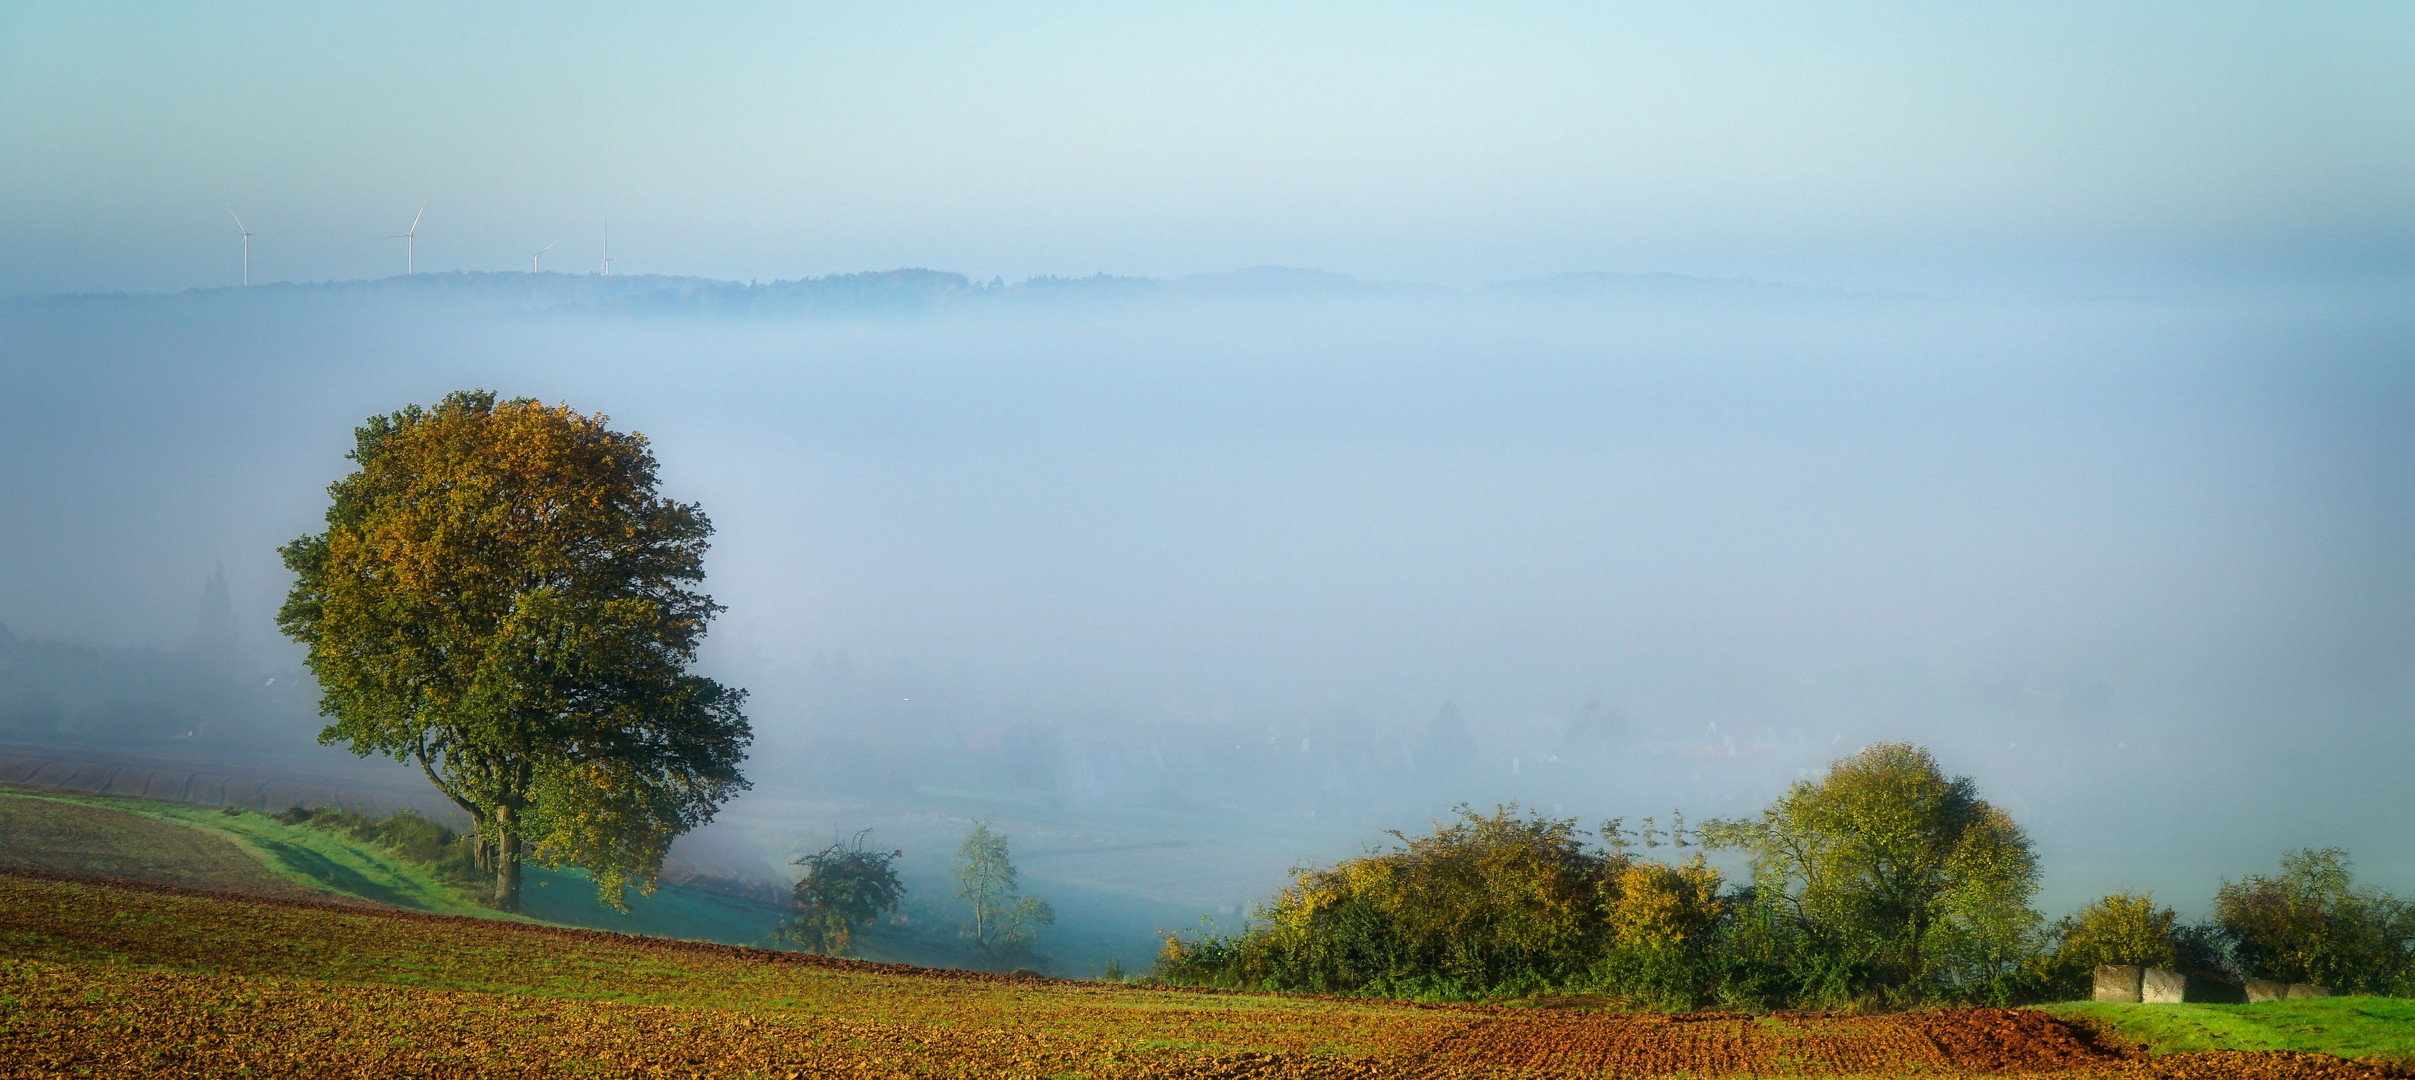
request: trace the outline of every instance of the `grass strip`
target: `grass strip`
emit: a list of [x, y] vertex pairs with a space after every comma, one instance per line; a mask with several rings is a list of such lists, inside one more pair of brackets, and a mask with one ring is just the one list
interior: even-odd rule
[[2159, 1054], [2228, 1050], [2267, 1050], [2313, 1052], [2415, 1066], [2415, 1001], [2380, 997], [2340, 997], [2247, 1004], [2185, 1004], [2069, 1003], [2046, 1006], [2046, 1011], [2063, 1018], [2088, 1021]]

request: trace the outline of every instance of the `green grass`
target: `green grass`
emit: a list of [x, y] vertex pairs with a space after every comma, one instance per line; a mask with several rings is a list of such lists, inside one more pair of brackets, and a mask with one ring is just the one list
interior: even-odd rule
[[522, 910], [528, 916], [548, 922], [648, 936], [707, 941], [733, 945], [764, 946], [785, 913], [771, 906], [666, 884], [647, 896], [632, 888], [625, 893], [628, 911], [618, 912], [599, 901], [593, 880], [584, 870], [526, 866], [523, 871]]
[[2293, 1050], [2415, 1064], [2415, 1000], [2375, 997], [2340, 997], [2269, 1002], [2249, 1005], [2209, 1004], [2148, 1005], [2082, 1002], [2047, 1006], [2049, 1012], [2065, 1018], [2091, 1021], [2157, 1053], [2221, 1050]]
[[285, 825], [261, 813], [129, 798], [4, 789], [0, 798], [37, 800], [50, 803], [82, 806], [195, 828], [225, 838], [259, 861], [270, 874], [294, 886], [365, 899], [395, 907], [445, 914], [503, 916], [436, 880], [426, 869], [370, 843], [306, 825]]
[[[650, 895], [627, 891], [628, 911], [617, 911], [598, 899], [591, 877], [580, 869], [525, 866], [521, 916], [505, 916], [439, 879], [425, 867], [372, 842], [313, 824], [283, 824], [268, 814], [133, 798], [0, 788], [0, 800], [30, 800], [53, 806], [72, 806], [202, 830], [232, 843], [279, 883], [420, 911], [536, 921], [643, 935], [764, 946], [786, 912], [777, 906], [666, 883]], [[1187, 909], [1065, 885], [1048, 890], [1061, 924], [1043, 939], [1056, 963], [1044, 966], [1050, 973], [1084, 977], [1097, 971], [1099, 957], [1117, 955], [1128, 970], [1146, 971], [1157, 940], [1134, 926], [1181, 925], [1190, 915]], [[870, 927], [865, 955], [872, 959], [932, 966], [979, 967], [981, 959], [960, 945], [941, 905], [917, 903], [914, 927]], [[77, 838], [114, 866], [53, 867], [208, 888], [219, 887], [173, 864], [176, 851], [146, 850], [147, 860], [111, 859], [105, 849], [124, 832], [94, 817]]]
[[[429, 869], [382, 847], [335, 830], [304, 824], [284, 824], [267, 814], [142, 799], [0, 788], [0, 801], [91, 810], [81, 817], [44, 818], [70, 834], [59, 839], [97, 849], [128, 842], [128, 830], [111, 826], [125, 817], [196, 829], [226, 841], [257, 862], [267, 878], [286, 885], [425, 912], [560, 924], [644, 935], [744, 945], [763, 945], [784, 914], [776, 908], [670, 884], [649, 895], [628, 891], [628, 912], [616, 911], [599, 900], [592, 880], [583, 870], [525, 867], [522, 915], [506, 915], [441, 882]], [[241, 888], [239, 880], [215, 884], [201, 868], [173, 866], [176, 857], [197, 851], [159, 843], [153, 829], [139, 859], [111, 859], [102, 851], [104, 865], [56, 866], [52, 869], [119, 875], [173, 884]], [[213, 865], [205, 869], [225, 877], [225, 867]]]
[[[525, 867], [522, 916], [504, 915], [440, 881], [424, 867], [371, 842], [308, 824], [284, 824], [267, 814], [130, 798], [0, 788], [0, 798], [72, 806], [194, 828], [229, 841], [257, 861], [268, 875], [288, 885], [426, 912], [545, 922], [638, 934], [746, 945], [762, 944], [782, 915], [772, 908], [667, 884], [650, 896], [628, 891], [629, 911], [618, 912], [599, 901], [591, 878], [581, 870]], [[99, 845], [115, 840], [103, 817], [90, 820], [86, 839]], [[189, 885], [168, 875], [136, 873], [129, 876]]]
[[118, 877], [224, 891], [304, 895], [310, 892], [267, 870], [255, 855], [220, 834], [98, 807], [40, 799], [0, 798], [0, 866], [41, 872]]

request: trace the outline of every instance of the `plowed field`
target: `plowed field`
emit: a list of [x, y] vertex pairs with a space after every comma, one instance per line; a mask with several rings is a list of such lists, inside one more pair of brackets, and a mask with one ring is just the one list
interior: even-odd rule
[[1435, 1041], [1429, 1060], [1459, 1064], [1521, 1067], [1561, 1075], [1762, 1075], [1787, 1072], [1851, 1075], [1897, 1072], [1972, 1072], [2069, 1070], [2093, 1067], [2123, 1057], [2122, 1049], [2097, 1045], [2083, 1032], [2053, 1018], [2029, 1010], [1952, 1010], [1873, 1017], [1610, 1014], [1543, 1017], [1519, 1011], [1489, 1015]]
[[1266, 995], [1220, 994], [921, 970], [468, 919], [0, 874], [0, 1077], [535, 1077], [1543, 1077], [1796, 1075], [2065, 1076], [2122, 1080], [2372, 1078], [2400, 1075], [2385, 1067], [2317, 1055], [2220, 1053], [2150, 1057], [2033, 1010], [1959, 1010], [1879, 1016], [1667, 1016], [1509, 1008], [1446, 1008]]
[[0, 869], [49, 871], [63, 874], [121, 878], [256, 895], [308, 898], [315, 894], [268, 873], [256, 858], [223, 837], [189, 826], [157, 821], [104, 808], [34, 799], [0, 797]]

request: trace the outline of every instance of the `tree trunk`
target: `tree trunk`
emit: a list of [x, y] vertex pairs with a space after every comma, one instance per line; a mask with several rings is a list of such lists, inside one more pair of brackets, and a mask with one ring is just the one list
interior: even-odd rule
[[520, 839], [515, 832], [511, 807], [506, 806], [497, 808], [495, 816], [495, 847], [497, 878], [495, 904], [500, 910], [517, 913], [520, 909], [521, 862]]
[[415, 756], [428, 780], [442, 793], [470, 817], [472, 824], [473, 866], [479, 871], [484, 872], [495, 868], [489, 842], [489, 825], [486, 815], [482, 814], [478, 806], [463, 797], [438, 774], [423, 744]]

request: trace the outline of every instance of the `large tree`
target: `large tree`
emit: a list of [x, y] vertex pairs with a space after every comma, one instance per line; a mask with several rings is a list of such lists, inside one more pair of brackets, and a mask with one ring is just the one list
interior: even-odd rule
[[741, 709], [745, 692], [688, 672], [711, 617], [722, 609], [698, 588], [711, 525], [698, 506], [659, 495], [655, 460], [643, 435], [610, 430], [606, 418], [526, 399], [498, 402], [489, 391], [467, 391], [369, 420], [356, 431], [355, 470], [331, 486], [326, 530], [280, 549], [296, 581], [279, 617], [281, 629], [308, 647], [308, 663], [322, 688], [323, 742], [413, 763], [475, 822], [482, 856], [494, 860], [497, 906], [517, 910], [523, 859], [588, 868], [608, 903], [622, 905], [624, 885], [651, 889], [672, 838], [709, 820], [724, 801], [748, 786], [738, 768], [752, 734]]
[[1752, 855], [1757, 901], [1787, 911], [1818, 953], [1861, 967], [1884, 986], [1940, 988], [1963, 996], [2012, 969], [2028, 951], [2039, 918], [2027, 903], [2039, 884], [2035, 855], [2027, 836], [2003, 811], [1980, 798], [1970, 777], [1947, 777], [1927, 750], [1901, 743], [1876, 745], [1834, 763], [1825, 777], [1797, 782], [1757, 820], [1711, 822], [1700, 831], [1711, 846], [1745, 850]]

